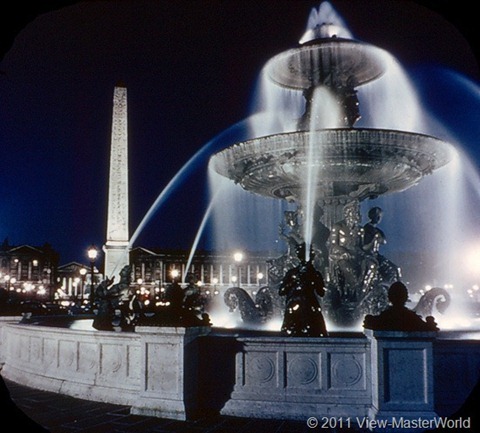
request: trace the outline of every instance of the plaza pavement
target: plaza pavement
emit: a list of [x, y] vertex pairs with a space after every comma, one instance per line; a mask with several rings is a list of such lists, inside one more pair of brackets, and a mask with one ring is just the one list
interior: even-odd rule
[[[129, 414], [129, 407], [83, 400], [54, 393], [32, 389], [5, 379], [3, 379], [14, 403], [29, 419], [42, 426], [50, 433], [287, 433], [338, 432], [366, 432], [366, 430], [350, 429], [334, 429], [308, 428], [306, 421], [266, 420], [240, 418], [221, 416], [193, 421], [180, 421], [133, 415]], [[6, 421], [12, 413], [2, 413], [6, 407], [4, 402], [0, 401], [0, 432], [5, 433], [44, 433], [43, 429], [32, 426], [26, 430], [19, 422], [13, 422], [9, 428]]]
[[[309, 428], [306, 421], [248, 419], [223, 416], [210, 417], [193, 421], [179, 421], [130, 414], [128, 406], [116, 405], [79, 399], [51, 392], [36, 390], [4, 379], [0, 397], [0, 433], [172, 433], [313, 433], [317, 432], [332, 433], [371, 433], [370, 430], [355, 428], [326, 429], [321, 427]], [[461, 433], [480, 433], [479, 403], [480, 399], [480, 381], [463, 406], [455, 415], [472, 418], [471, 428], [463, 429]], [[424, 431], [453, 433], [452, 429], [436, 429]]]

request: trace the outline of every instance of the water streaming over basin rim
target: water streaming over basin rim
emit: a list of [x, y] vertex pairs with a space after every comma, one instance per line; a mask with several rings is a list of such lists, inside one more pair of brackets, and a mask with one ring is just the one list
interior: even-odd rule
[[[267, 136], [241, 142], [217, 153], [210, 160], [210, 165], [218, 173], [241, 185], [244, 189], [267, 197], [280, 198], [300, 198], [306, 164], [315, 164], [319, 171], [318, 197], [327, 197], [345, 195], [362, 199], [361, 194], [366, 191], [367, 196], [377, 195], [404, 190], [419, 182], [421, 178], [446, 165], [455, 155], [454, 147], [445, 141], [428, 135], [403, 131], [354, 128], [356, 129], [327, 129], [311, 131], [297, 131]], [[321, 160], [308, 161], [308, 150], [309, 140], [314, 140], [317, 146], [321, 146]], [[336, 183], [336, 191], [332, 187], [332, 183]]]
[[352, 77], [355, 77], [354, 82], [356, 86], [372, 81], [380, 77], [387, 68], [386, 53], [383, 49], [355, 40], [335, 38], [327, 38], [313, 41], [296, 48], [283, 52], [271, 58], [265, 66], [266, 73], [270, 80], [281, 87], [300, 90], [306, 89], [324, 82], [328, 75], [328, 71], [335, 70], [335, 78], [337, 83], [344, 87], [351, 84]]

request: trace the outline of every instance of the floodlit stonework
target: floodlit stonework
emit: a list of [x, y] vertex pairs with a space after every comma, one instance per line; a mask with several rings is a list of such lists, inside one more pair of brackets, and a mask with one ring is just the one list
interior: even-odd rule
[[[76, 397], [131, 406], [132, 413], [175, 419], [193, 418], [199, 414], [216, 413], [243, 417], [297, 419], [305, 420], [313, 415], [366, 421], [433, 420], [450, 415], [460, 407], [480, 377], [480, 346], [477, 339], [454, 340], [446, 333], [440, 338], [432, 333], [412, 333], [366, 331], [367, 335], [360, 334], [322, 338], [288, 338], [277, 336], [242, 336], [232, 333], [216, 333], [207, 328], [138, 327], [134, 332], [84, 331], [42, 326], [20, 325], [16, 319], [0, 320], [0, 362], [3, 366], [2, 376], [21, 384]], [[451, 376], [465, 379], [452, 384]]]
[[105, 258], [105, 276], [110, 277], [116, 275], [123, 266], [129, 264], [129, 204], [128, 181], [128, 146], [127, 89], [119, 84], [114, 90], [112, 124], [110, 160], [109, 179], [108, 208], [107, 221], [106, 242], [104, 246]]

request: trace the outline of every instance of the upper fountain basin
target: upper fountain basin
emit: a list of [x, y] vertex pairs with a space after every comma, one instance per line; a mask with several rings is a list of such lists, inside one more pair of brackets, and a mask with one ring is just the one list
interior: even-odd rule
[[299, 47], [280, 53], [269, 60], [265, 66], [265, 72], [270, 80], [280, 86], [298, 90], [302, 90], [321, 85], [337, 87], [354, 87], [371, 81], [381, 76], [387, 68], [387, 53], [378, 47], [355, 40], [335, 38], [328, 38], [315, 40]]

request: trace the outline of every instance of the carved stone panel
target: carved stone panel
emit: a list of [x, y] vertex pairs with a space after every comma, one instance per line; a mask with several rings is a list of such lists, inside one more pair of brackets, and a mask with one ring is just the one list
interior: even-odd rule
[[365, 353], [346, 353], [336, 352], [328, 354], [329, 370], [329, 388], [338, 390], [342, 389], [357, 390], [362, 390], [366, 389], [365, 362]]
[[287, 388], [322, 388], [321, 362], [321, 358], [320, 354], [310, 353], [287, 353], [287, 372], [286, 370], [287, 384]]
[[79, 353], [78, 368], [80, 372], [84, 373], [93, 372], [96, 370], [98, 362], [98, 351], [99, 347], [97, 344], [84, 342], [80, 342], [79, 347]]
[[245, 386], [277, 386], [278, 382], [278, 354], [275, 352], [264, 352], [262, 353], [255, 352], [251, 353], [247, 353], [245, 357]]
[[59, 340], [59, 360], [58, 364], [59, 368], [63, 370], [64, 372], [68, 371], [72, 372], [77, 370], [77, 355], [78, 353], [77, 348], [77, 344], [75, 341], [71, 341]]

